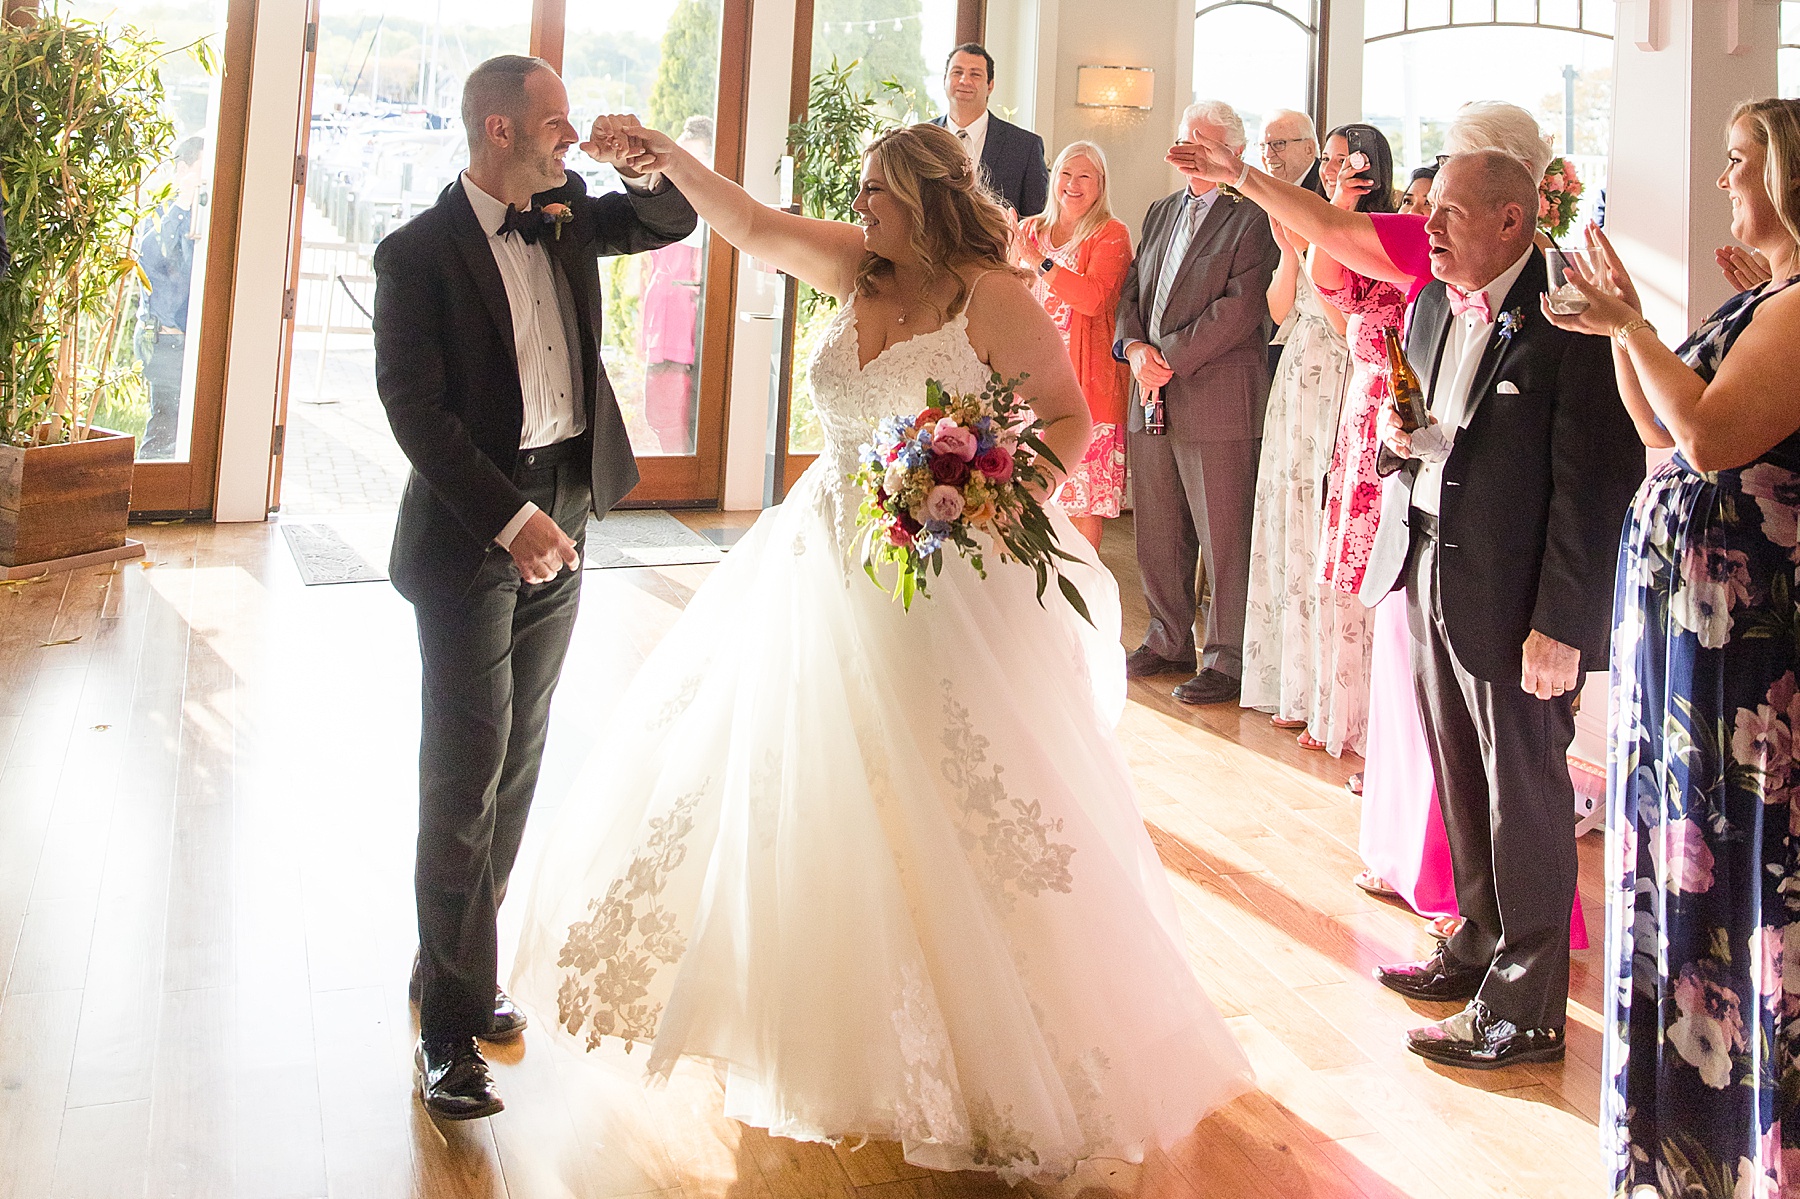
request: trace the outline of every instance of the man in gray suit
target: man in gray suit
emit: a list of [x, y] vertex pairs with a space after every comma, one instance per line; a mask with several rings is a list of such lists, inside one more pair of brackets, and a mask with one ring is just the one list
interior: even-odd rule
[[[1266, 292], [1280, 257], [1266, 216], [1257, 204], [1191, 175], [1188, 187], [1153, 204], [1146, 216], [1136, 258], [1128, 272], [1117, 318], [1115, 356], [1130, 364], [1136, 384], [1127, 424], [1133, 470], [1137, 555], [1151, 619], [1144, 643], [1127, 658], [1128, 677], [1199, 670], [1172, 692], [1190, 705], [1235, 701], [1239, 695], [1255, 482], [1269, 382], [1267, 352], [1270, 333]], [[1182, 114], [1181, 141], [1209, 138], [1244, 149], [1244, 123], [1228, 105], [1210, 100], [1192, 105]], [[1196, 656], [1197, 569], [1203, 557], [1211, 586], [1201, 653]], [[1163, 431], [1146, 427], [1146, 406], [1160, 399]]]

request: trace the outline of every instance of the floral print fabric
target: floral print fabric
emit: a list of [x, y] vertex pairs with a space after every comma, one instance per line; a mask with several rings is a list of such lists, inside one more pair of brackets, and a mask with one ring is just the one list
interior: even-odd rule
[[1053, 500], [1069, 516], [1092, 516], [1110, 518], [1119, 517], [1126, 480], [1126, 454], [1124, 430], [1120, 424], [1094, 423], [1091, 443], [1082, 460], [1068, 476]]
[[1383, 329], [1400, 325], [1407, 301], [1405, 293], [1392, 284], [1344, 271], [1350, 280], [1343, 289], [1318, 288], [1320, 294], [1348, 317], [1347, 337], [1351, 350], [1354, 371], [1339, 423], [1327, 487], [1324, 536], [1320, 557], [1321, 581], [1353, 595], [1359, 591], [1377, 530], [1383, 489], [1376, 468], [1379, 445], [1377, 425], [1381, 404], [1389, 392]]
[[[1800, 1012], [1800, 877], [1795, 728], [1800, 725], [1800, 612], [1795, 603], [1800, 534], [1800, 434], [1794, 434], [1748, 467], [1699, 473], [1677, 455], [1645, 481], [1626, 524], [1616, 590], [1609, 798], [1608, 989], [1602, 1128], [1613, 1167], [1614, 1193], [1728, 1199], [1773, 1199], [1800, 1185], [1800, 1056], [1796, 1019]], [[1709, 380], [1760, 302], [1791, 282], [1736, 296], [1680, 349], [1683, 359]]]

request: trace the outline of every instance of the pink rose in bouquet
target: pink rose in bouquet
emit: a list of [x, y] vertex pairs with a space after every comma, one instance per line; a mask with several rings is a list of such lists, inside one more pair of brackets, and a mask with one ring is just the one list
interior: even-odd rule
[[977, 438], [974, 433], [958, 424], [950, 416], [939, 420], [933, 430], [932, 449], [933, 454], [953, 454], [966, 463], [972, 460], [978, 452]]
[[1006, 482], [1012, 478], [1014, 467], [1014, 456], [1012, 450], [1003, 444], [998, 444], [980, 454], [975, 461], [975, 467], [988, 479], [995, 482]]

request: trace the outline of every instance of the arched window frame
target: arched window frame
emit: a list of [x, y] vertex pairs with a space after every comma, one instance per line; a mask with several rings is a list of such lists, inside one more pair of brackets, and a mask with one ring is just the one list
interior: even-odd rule
[[[1402, 7], [1402, 23], [1400, 28], [1365, 37], [1365, 45], [1419, 33], [1465, 28], [1524, 28], [1576, 33], [1611, 41], [1614, 35], [1587, 27], [1587, 18], [1590, 11], [1599, 9], [1604, 0], [1574, 0], [1576, 17], [1573, 25], [1543, 18], [1544, 0], [1530, 0], [1535, 19], [1528, 21], [1499, 19], [1499, 0], [1453, 0], [1449, 3], [1449, 20], [1414, 23], [1415, 8], [1422, 0], [1404, 0]], [[1471, 19], [1458, 16], [1459, 10], [1485, 8], [1491, 15], [1486, 19]]]
[[1195, 12], [1195, 24], [1208, 15], [1227, 8], [1254, 8], [1268, 10], [1285, 19], [1303, 32], [1307, 39], [1309, 57], [1307, 75], [1307, 110], [1317, 124], [1323, 125], [1323, 103], [1326, 92], [1326, 63], [1321, 49], [1329, 15], [1330, 0], [1309, 0], [1311, 23], [1270, 0], [1215, 0], [1209, 4], [1202, 0]]

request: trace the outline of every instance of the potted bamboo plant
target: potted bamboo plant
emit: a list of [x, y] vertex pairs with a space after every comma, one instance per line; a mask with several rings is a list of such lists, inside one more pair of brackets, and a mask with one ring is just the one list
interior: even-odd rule
[[133, 252], [133, 234], [162, 195], [147, 185], [173, 144], [174, 127], [164, 110], [159, 64], [167, 52], [160, 42], [134, 28], [109, 28], [64, 15], [54, 3], [19, 25], [0, 25], [0, 189], [12, 262], [0, 285], [0, 568], [59, 563], [125, 546], [135, 439], [94, 426], [93, 413], [144, 386], [129, 354], [120, 354], [132, 279], [140, 275]]

